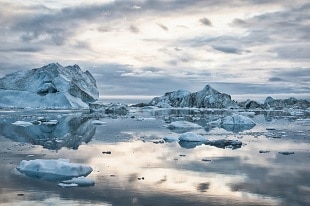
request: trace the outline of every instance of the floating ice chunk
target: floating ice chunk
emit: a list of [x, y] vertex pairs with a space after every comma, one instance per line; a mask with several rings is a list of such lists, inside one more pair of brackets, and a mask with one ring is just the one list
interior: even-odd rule
[[94, 120], [93, 119], [92, 124], [97, 125], [103, 125], [107, 123], [99, 120]]
[[165, 137], [162, 139], [166, 142], [175, 142], [179, 140], [179, 138], [177, 137]]
[[77, 187], [80, 185], [73, 183], [69, 184], [61, 183], [56, 184], [61, 187], [67, 187], [65, 188], [73, 187]]
[[54, 125], [58, 124], [58, 121], [56, 120], [50, 120], [42, 122], [42, 124], [49, 125]]
[[291, 152], [286, 151], [282, 152], [278, 152], [279, 154], [286, 155], [290, 155], [295, 154], [295, 152]]
[[27, 176], [50, 180], [64, 180], [69, 179], [75, 177], [86, 176], [92, 172], [93, 170], [90, 166], [82, 165], [83, 164], [70, 163], [68, 159], [57, 159], [59, 160], [53, 159], [37, 159], [33, 160], [22, 160], [18, 166], [17, 165], [17, 170], [18, 170], [22, 173], [26, 174]]
[[197, 124], [191, 122], [185, 121], [177, 121], [170, 123], [168, 126], [168, 128], [172, 129], [183, 128], [192, 129], [196, 129], [201, 128], [201, 126]]
[[149, 118], [145, 117], [140, 117], [136, 119], [138, 120], [136, 121], [155, 121], [156, 119], [157, 118], [147, 117]]
[[222, 139], [218, 139], [220, 140], [206, 141], [205, 144], [207, 145], [214, 146], [220, 148], [224, 148], [222, 149], [229, 148], [236, 149], [241, 147], [242, 146], [242, 142], [237, 140], [232, 140]]
[[17, 121], [11, 124], [24, 127], [27, 127], [33, 125], [31, 122], [21, 121]]
[[179, 137], [179, 141], [195, 142], [203, 142], [208, 141], [207, 138], [201, 135], [196, 134], [192, 132], [188, 132], [181, 134]]
[[58, 184], [58, 186], [65, 187], [73, 187], [80, 186], [84, 187], [93, 186], [95, 185], [95, 183], [92, 179], [82, 176], [80, 177], [76, 177], [69, 180], [65, 180]]

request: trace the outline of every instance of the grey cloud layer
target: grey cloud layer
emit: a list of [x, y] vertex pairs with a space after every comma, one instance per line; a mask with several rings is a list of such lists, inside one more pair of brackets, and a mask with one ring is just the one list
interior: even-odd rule
[[[174, 15], [179, 16], [190, 14], [206, 9], [219, 11], [223, 8], [235, 8], [268, 4], [294, 5], [278, 11], [266, 13], [242, 19], [231, 19], [231, 27], [244, 29], [244, 35], [229, 34], [213, 36], [207, 34], [197, 34], [193, 33], [192, 38], [176, 39], [170, 42], [171, 48], [176, 48], [166, 55], [171, 57], [170, 61], [165, 60], [168, 66], [175, 66], [175, 71], [163, 71], [164, 68], [149, 67], [139, 68], [119, 66], [124, 63], [101, 65], [101, 69], [93, 69], [104, 94], [126, 93], [139, 94], [143, 93], [162, 94], [163, 92], [180, 88], [192, 90], [200, 89], [202, 85], [215, 80], [211, 78], [213, 71], [209, 70], [193, 72], [191, 68], [179, 68], [180, 64], [186, 63], [191, 64], [197, 59], [196, 52], [190, 52], [189, 49], [199, 49], [204, 50], [209, 49], [215, 53], [229, 56], [238, 57], [251, 53], [259, 55], [255, 49], [268, 46], [266, 54], [275, 59], [292, 61], [292, 64], [287, 66], [286, 71], [268, 68], [267, 72], [271, 70], [270, 77], [265, 80], [272, 85], [259, 89], [260, 85], [248, 85], [233, 83], [235, 89], [241, 89], [252, 92], [265, 90], [270, 92], [281, 91], [294, 91], [291, 84], [296, 87], [296, 91], [302, 91], [309, 92], [309, 85], [305, 85], [309, 81], [309, 68], [290, 66], [299, 61], [308, 61], [310, 57], [309, 34], [310, 4], [303, 1], [278, 0], [270, 1], [261, 1], [257, 0], [243, 1], [220, 0], [216, 1], [197, 0], [123, 1], [118, 0], [111, 3], [103, 3], [83, 5], [58, 9], [51, 9], [43, 6], [27, 7], [18, 6], [0, 2], [0, 42], [2, 46], [0, 50], [0, 75], [6, 73], [14, 68], [30, 68], [30, 62], [42, 62], [30, 55], [55, 48], [61, 50], [68, 47], [79, 50], [90, 50], [91, 46], [87, 41], [75, 40], [76, 35], [93, 25], [93, 29], [103, 33], [112, 32], [130, 32], [139, 35], [143, 32], [143, 28], [134, 20], [150, 16], [157, 17], [169, 15], [172, 19]], [[205, 13], [192, 22], [205, 30], [216, 28], [216, 23]], [[164, 21], [159, 20], [153, 26], [161, 29], [164, 34], [171, 32], [173, 28]], [[223, 78], [217, 81], [225, 80], [225, 75], [231, 76], [235, 74], [223, 72], [219, 76]], [[272, 86], [273, 84], [288, 82], [284, 87]], [[222, 90], [226, 88], [224, 83], [217, 83]], [[163, 39], [153, 40], [159, 44]], [[175, 22], [175, 26], [183, 24], [181, 22]], [[208, 57], [203, 56], [198, 60], [204, 60]], [[16, 64], [16, 57], [20, 62]], [[237, 63], [232, 66], [239, 67]], [[190, 30], [190, 25], [185, 29]], [[304, 85], [298, 85], [302, 81]], [[38, 63], [33, 63], [38, 67]]]

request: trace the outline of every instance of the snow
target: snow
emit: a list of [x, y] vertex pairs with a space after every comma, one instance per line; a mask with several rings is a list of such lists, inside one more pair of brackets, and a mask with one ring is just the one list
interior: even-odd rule
[[177, 121], [170, 123], [168, 126], [168, 128], [175, 129], [181, 128], [184, 129], [182, 128], [192, 129], [196, 129], [201, 128], [201, 126], [191, 122], [185, 121]]
[[0, 79], [0, 107], [5, 108], [37, 108], [44, 109], [48, 108], [55, 109], [88, 109], [88, 103], [96, 100], [100, 97], [96, 85], [96, 81], [88, 71], [82, 72], [78, 65], [64, 67], [57, 63], [55, 64], [50, 64], [33, 70], [16, 72], [8, 75]]
[[187, 107], [210, 108], [238, 108], [237, 104], [231, 100], [231, 96], [227, 94], [218, 92], [217, 90], [213, 89], [210, 85], [206, 85], [202, 90], [197, 92], [191, 93], [185, 90], [179, 90], [165, 93], [165, 95], [160, 97], [156, 97], [149, 103], [152, 105], [164, 108], [175, 107]]
[[222, 125], [254, 125], [256, 124], [253, 120], [248, 117], [242, 115], [234, 114], [233, 115], [224, 117], [222, 120]]
[[30, 122], [22, 121], [17, 121], [11, 124], [24, 127], [26, 127], [34, 125]]
[[209, 140], [205, 137], [201, 135], [196, 134], [192, 132], [188, 132], [181, 134], [179, 137], [179, 141], [194, 142], [205, 142]]
[[61, 179], [66, 179], [74, 177], [86, 176], [92, 172], [93, 170], [90, 166], [74, 163], [70, 163], [68, 159], [36, 159], [34, 160], [22, 160], [18, 166], [17, 165], [17, 170], [31, 177], [36, 177], [42, 179], [56, 180]]
[[47, 125], [57, 125], [58, 124], [58, 120], [49, 120], [47, 121], [43, 121], [42, 124]]
[[99, 120], [94, 120], [93, 119], [92, 124], [97, 125], [103, 125], [107, 123]]
[[94, 186], [95, 184], [95, 183], [92, 179], [82, 176], [78, 177], [75, 177], [69, 180], [65, 180], [58, 184], [58, 186], [65, 187], [71, 187], [84, 186], [82, 187]]

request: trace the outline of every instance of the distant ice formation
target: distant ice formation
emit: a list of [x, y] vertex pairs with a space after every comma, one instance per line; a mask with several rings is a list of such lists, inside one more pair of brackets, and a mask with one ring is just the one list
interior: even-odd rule
[[203, 90], [193, 93], [188, 92], [190, 91], [180, 90], [166, 93], [164, 96], [158, 97], [153, 98], [150, 104], [154, 106], [158, 106], [162, 107], [163, 105], [175, 107], [195, 107], [202, 108], [200, 107], [207, 108], [237, 108], [237, 103], [232, 100], [230, 95], [224, 93], [220, 93], [220, 92], [214, 89], [210, 85], [206, 85]]
[[64, 67], [57, 63], [53, 63], [39, 68], [26, 71], [21, 71], [10, 74], [0, 79], [0, 108], [39, 108], [44, 109], [48, 108], [57, 109], [88, 109], [88, 103], [95, 101], [99, 98], [99, 93], [96, 86], [96, 81], [89, 71], [82, 72], [78, 65]]

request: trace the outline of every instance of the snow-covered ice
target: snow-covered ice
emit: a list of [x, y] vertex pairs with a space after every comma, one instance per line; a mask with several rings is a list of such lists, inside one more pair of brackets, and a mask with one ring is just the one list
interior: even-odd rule
[[106, 122], [98, 120], [92, 120], [92, 124], [97, 125], [105, 125], [106, 123]]
[[92, 179], [82, 176], [78, 177], [75, 177], [69, 180], [65, 180], [58, 184], [58, 186], [65, 187], [75, 187], [80, 186], [84, 187], [93, 186], [95, 185], [95, 183]]
[[171, 143], [169, 142], [174, 142], [179, 141], [179, 137], [175, 137], [167, 136], [168, 137], [164, 137], [163, 140], [166, 142]]
[[64, 180], [69, 179], [75, 177], [86, 176], [92, 172], [93, 170], [91, 167], [86, 165], [74, 163], [70, 163], [68, 159], [36, 159], [34, 160], [22, 160], [18, 166], [17, 165], [17, 170], [27, 175], [27, 176], [50, 180]]
[[221, 93], [213, 88], [209, 85], [207, 85], [200, 91], [192, 93], [188, 91], [184, 90], [179, 90], [165, 93], [165, 95], [160, 97], [155, 97], [149, 104], [160, 107], [169, 107], [168, 105], [175, 107], [196, 107], [201, 108], [199, 107], [206, 108], [238, 108], [237, 104], [231, 100], [231, 96], [225, 93]]
[[195, 133], [191, 132], [187, 132], [182, 134], [179, 136], [179, 141], [195, 142], [205, 142], [209, 140], [204, 136], [200, 135], [199, 135]]
[[140, 117], [135, 120], [140, 121], [155, 121], [156, 119], [157, 118], [149, 117]]
[[33, 125], [31, 122], [21, 121], [17, 121], [11, 124], [24, 127], [27, 127]]
[[57, 63], [53, 63], [36, 69], [16, 72], [8, 75], [0, 79], [0, 107], [7, 108], [38, 108], [43, 109], [47, 108], [58, 109], [88, 109], [88, 103], [97, 100], [99, 97], [99, 93], [96, 86], [96, 81], [92, 75], [87, 71], [83, 73], [78, 65], [64, 67]]
[[168, 126], [168, 128], [172, 129], [176, 129], [180, 128], [185, 129], [196, 129], [201, 128], [201, 126], [197, 124], [191, 122], [185, 121], [177, 121], [170, 123]]

